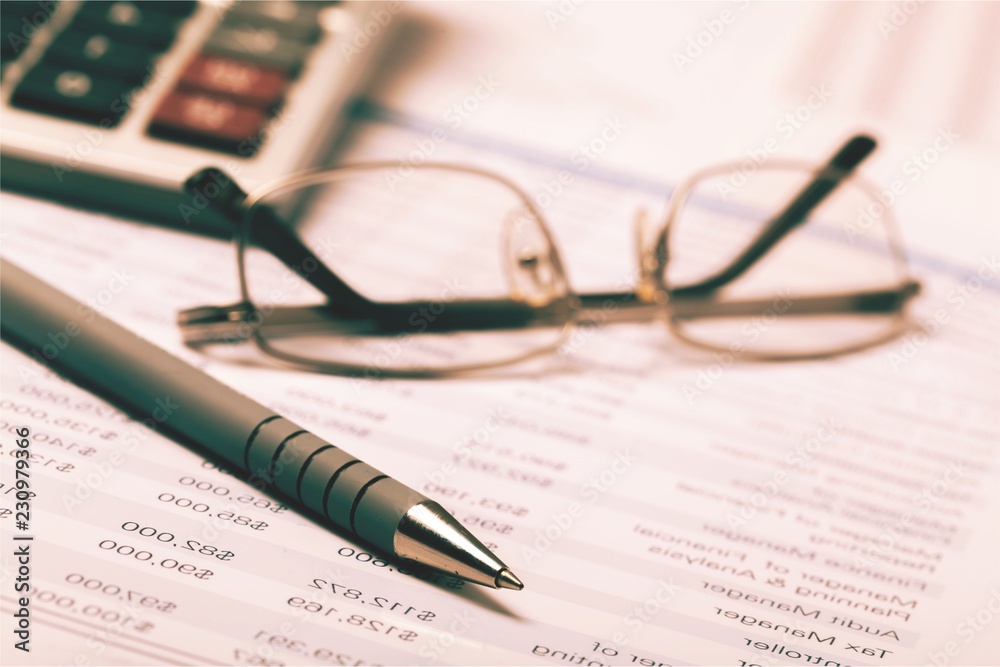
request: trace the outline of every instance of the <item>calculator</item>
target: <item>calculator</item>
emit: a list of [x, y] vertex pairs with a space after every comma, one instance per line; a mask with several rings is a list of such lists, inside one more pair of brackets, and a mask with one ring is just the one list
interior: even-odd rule
[[1, 1], [2, 37], [0, 176], [4, 187], [212, 235], [231, 236], [233, 224], [194, 203], [182, 191], [183, 180], [202, 167], [218, 166], [235, 177], [244, 190], [327, 160], [343, 112], [370, 69], [399, 9], [399, 3], [270, 0], [241, 2], [45, 0]]

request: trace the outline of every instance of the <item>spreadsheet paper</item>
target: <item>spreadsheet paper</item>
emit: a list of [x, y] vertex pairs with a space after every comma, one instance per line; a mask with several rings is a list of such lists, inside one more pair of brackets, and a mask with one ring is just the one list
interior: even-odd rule
[[[963, 265], [918, 251], [912, 262], [926, 289], [914, 313], [919, 329], [875, 349], [830, 361], [772, 364], [735, 363], [719, 370], [713, 357], [687, 353], [656, 323], [589, 329], [565, 362], [538, 373], [506, 373], [443, 381], [374, 381], [291, 371], [182, 346], [173, 316], [184, 307], [236, 300], [235, 250], [228, 244], [3, 193], [3, 255], [93, 308], [443, 504], [503, 559], [526, 584], [523, 592], [485, 590], [450, 578], [413, 572], [349, 537], [318, 524], [198, 453], [151, 430], [4, 342], [0, 353], [2, 398], [3, 652], [4, 664], [538, 664], [563, 665], [798, 664], [885, 665], [995, 662], [1000, 588], [997, 500], [997, 256], [985, 252], [979, 265]], [[547, 212], [577, 288], [608, 286], [630, 270], [629, 213], [664, 196], [644, 182], [589, 173]], [[14, 432], [24, 425], [31, 429], [32, 518], [31, 653], [12, 650], [13, 612]], [[421, 138], [416, 122], [375, 110], [361, 120], [348, 156], [357, 160]], [[542, 184], [556, 168], [525, 156], [453, 140], [441, 146], [442, 159], [487, 160], [510, 177]], [[175, 396], [165, 408], [184, 410], [184, 396]]]

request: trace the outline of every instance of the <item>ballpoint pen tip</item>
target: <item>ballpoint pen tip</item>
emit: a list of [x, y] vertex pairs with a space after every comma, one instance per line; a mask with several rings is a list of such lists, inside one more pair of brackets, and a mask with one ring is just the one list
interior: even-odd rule
[[496, 582], [499, 589], [522, 590], [524, 587], [523, 583], [508, 569], [504, 569], [497, 575]]

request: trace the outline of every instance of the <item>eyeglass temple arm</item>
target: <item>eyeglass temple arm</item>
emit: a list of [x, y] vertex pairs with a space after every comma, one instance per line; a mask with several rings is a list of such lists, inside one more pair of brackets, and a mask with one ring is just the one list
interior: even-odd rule
[[565, 305], [545, 307], [536, 307], [511, 299], [451, 301], [451, 303], [417, 302], [374, 303], [363, 313], [347, 314], [343, 310], [326, 306], [274, 307], [258, 315], [253, 304], [239, 303], [228, 306], [207, 306], [188, 309], [178, 314], [178, 324], [186, 343], [234, 342], [248, 339], [256, 329], [269, 335], [313, 333], [351, 335], [394, 335], [467, 331], [518, 330], [546, 324], [559, 327], [570, 315]]
[[[909, 281], [896, 288], [877, 290], [816, 295], [781, 296], [765, 299], [734, 300], [718, 302], [710, 298], [692, 297], [670, 300], [670, 311], [674, 318], [681, 319], [758, 316], [772, 309], [778, 310], [783, 315], [826, 315], [880, 313], [891, 313], [901, 310], [906, 303], [921, 291], [920, 282]], [[663, 307], [642, 301], [633, 292], [618, 293], [593, 293], [579, 296], [584, 321], [642, 321], [651, 319], [643, 313], [648, 310], [661, 311]]]
[[768, 299], [753, 299], [719, 302], [697, 299], [678, 299], [673, 301], [673, 318], [684, 319], [747, 316], [758, 316], [772, 311], [785, 316], [864, 314], [889, 314], [901, 311], [908, 301], [921, 292], [921, 284], [915, 281], [909, 281], [896, 288], [890, 289], [803, 296], [779, 296]]
[[[307, 307], [277, 307], [266, 314], [260, 327], [272, 332], [360, 335], [397, 335], [402, 333], [449, 332], [454, 331], [520, 329], [536, 326], [559, 326], [570, 314], [563, 308], [534, 307], [515, 300], [459, 300], [448, 304], [430, 302], [372, 303], [367, 315], [352, 317], [325, 306]], [[759, 316], [773, 309], [783, 315], [828, 315], [859, 313], [891, 313], [901, 310], [907, 301], [920, 292], [920, 283], [908, 282], [898, 288], [861, 292], [716, 302], [709, 299], [689, 298], [672, 302], [673, 316], [679, 319], [748, 316]], [[202, 343], [245, 340], [250, 334], [253, 307], [247, 303], [229, 306], [192, 308], [179, 314], [178, 321], [186, 343]], [[663, 312], [663, 306], [641, 300], [632, 292], [580, 294], [580, 310], [576, 317], [578, 323], [598, 325], [613, 322], [646, 322]]]
[[783, 210], [769, 222], [763, 230], [732, 263], [714, 275], [694, 284], [681, 286], [670, 290], [674, 297], [684, 297], [708, 294], [730, 283], [739, 277], [798, 225], [805, 221], [810, 212], [822, 202], [876, 147], [876, 141], [867, 135], [856, 135], [846, 142], [832, 158]]
[[[253, 209], [249, 239], [275, 256], [288, 268], [297, 274], [330, 299], [340, 309], [347, 311], [362, 310], [370, 306], [371, 302], [352, 288], [328, 268], [324, 262], [305, 246], [288, 223], [283, 220], [270, 206], [258, 205]], [[244, 205], [247, 195], [227, 173], [216, 167], [208, 167], [197, 172], [186, 180], [183, 187], [188, 194], [206, 199], [208, 207], [234, 224], [241, 234], [247, 211]], [[215, 197], [207, 196], [209, 184], [215, 186], [219, 191]]]

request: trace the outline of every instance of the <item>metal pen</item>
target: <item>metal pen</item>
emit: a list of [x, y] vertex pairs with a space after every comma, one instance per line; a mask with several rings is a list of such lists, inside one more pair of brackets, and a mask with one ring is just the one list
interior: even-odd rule
[[437, 503], [352, 456], [115, 323], [6, 260], [0, 259], [0, 331], [5, 339], [44, 354], [55, 338], [65, 342], [50, 357], [50, 365], [133, 414], [151, 415], [167, 397], [181, 405], [167, 418], [167, 428], [265, 482], [273, 490], [311, 509], [380, 550], [478, 584], [521, 591], [523, 583], [471, 533]]

